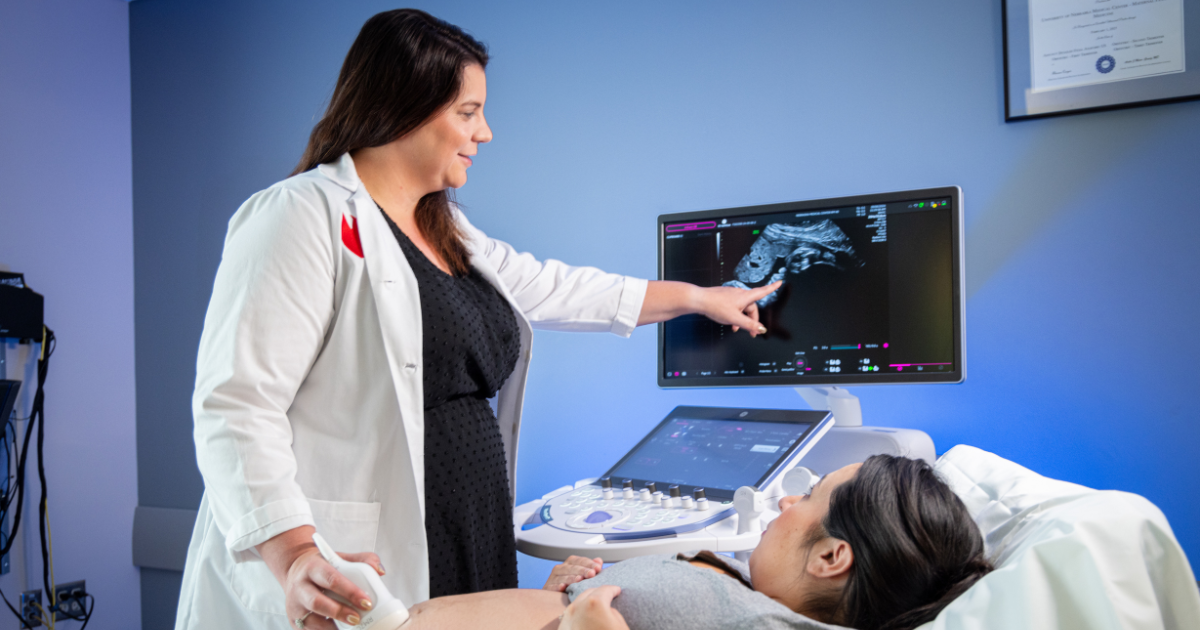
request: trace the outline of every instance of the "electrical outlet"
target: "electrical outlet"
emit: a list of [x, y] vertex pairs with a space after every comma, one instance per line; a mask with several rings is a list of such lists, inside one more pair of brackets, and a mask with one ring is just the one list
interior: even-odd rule
[[42, 593], [41, 589], [22, 592], [20, 597], [21, 615], [24, 625], [30, 628], [35, 628], [42, 625], [42, 613], [35, 604], [42, 605]]
[[[82, 580], [56, 585], [54, 600], [58, 608], [53, 612], [54, 620], [59, 621], [73, 618], [78, 619], [83, 618], [86, 613], [85, 601], [86, 595], [86, 582]], [[42, 610], [49, 609], [49, 602], [42, 602], [43, 592], [39, 589], [22, 592], [20, 597], [21, 613], [25, 626], [29, 628], [35, 628], [43, 625]], [[43, 609], [37, 608], [39, 604]]]
[[85, 603], [86, 589], [85, 580], [60, 584], [55, 586], [55, 599], [58, 609], [55, 613], [55, 620], [74, 619], [82, 619], [86, 613]]

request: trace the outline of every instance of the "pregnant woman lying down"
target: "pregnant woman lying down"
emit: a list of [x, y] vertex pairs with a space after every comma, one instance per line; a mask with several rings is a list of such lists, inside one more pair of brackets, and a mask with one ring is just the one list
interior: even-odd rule
[[925, 462], [889, 456], [874, 456], [864, 463], [847, 466], [822, 478], [809, 495], [784, 497], [780, 502], [781, 515], [771, 522], [747, 564], [707, 552], [639, 557], [601, 569], [600, 560], [573, 558], [555, 568], [544, 590], [506, 590], [438, 598], [414, 606], [403, 630], [448, 629], [554, 630], [606, 629], [660, 630], [717, 628], [822, 629], [831, 624], [865, 630], [913, 628], [934, 618], [946, 605], [993, 568], [984, 555], [982, 536], [961, 502]]

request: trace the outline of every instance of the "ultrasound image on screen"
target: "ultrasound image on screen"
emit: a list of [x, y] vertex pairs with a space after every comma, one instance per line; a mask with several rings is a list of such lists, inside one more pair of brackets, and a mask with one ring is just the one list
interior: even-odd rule
[[626, 478], [733, 491], [743, 486], [754, 486], [764, 477], [812, 425], [804, 424], [696, 419], [675, 419], [661, 427], [609, 474], [616, 482]]
[[[776, 223], [768, 225], [738, 264], [734, 272], [736, 279], [725, 282], [724, 286], [733, 286], [746, 289], [759, 284], [769, 284], [779, 281], [787, 282], [788, 276], [801, 274], [815, 265], [824, 265], [839, 270], [863, 265], [854, 248], [842, 230], [830, 220], [797, 222], [796, 224]], [[765, 307], [775, 302], [780, 295], [778, 291], [758, 300], [758, 306]], [[771, 276], [764, 282], [769, 272]]]
[[954, 292], [951, 218], [946, 199], [922, 203], [877, 204], [796, 212], [778, 212], [663, 225], [663, 278], [707, 286], [759, 287], [782, 280], [781, 288], [758, 302], [760, 320], [769, 333], [755, 338], [697, 315], [678, 318], [664, 324], [662, 346], [665, 383], [681, 379], [726, 378], [861, 377], [954, 371]]

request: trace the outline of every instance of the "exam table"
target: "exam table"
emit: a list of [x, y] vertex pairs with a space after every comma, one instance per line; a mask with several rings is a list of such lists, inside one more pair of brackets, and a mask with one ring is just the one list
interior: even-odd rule
[[1161, 511], [1143, 497], [1125, 492], [1096, 490], [1044, 477], [998, 456], [970, 446], [957, 446], [939, 458], [934, 468], [964, 502], [983, 532], [987, 553], [997, 567], [946, 608], [935, 620], [921, 626], [920, 630], [984, 630], [989, 629], [1200, 630], [1200, 591], [1187, 559]]

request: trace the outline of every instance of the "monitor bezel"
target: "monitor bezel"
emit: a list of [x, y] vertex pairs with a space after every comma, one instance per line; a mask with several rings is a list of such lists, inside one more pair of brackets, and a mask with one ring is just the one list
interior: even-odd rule
[[[726, 407], [677, 406], [618, 461], [600, 477], [610, 477], [615, 492], [620, 492], [625, 477], [617, 478], [612, 475], [667, 423], [680, 419], [763, 422], [785, 424], [808, 424], [809, 428], [779, 457], [773, 465], [754, 485], [760, 489], [775, 476], [779, 468], [787, 463], [797, 451], [807, 445], [829, 415], [828, 411]], [[736, 491], [684, 484], [678, 484], [682, 494], [691, 494], [697, 486], [704, 488], [706, 496], [710, 501], [731, 501]], [[648, 482], [652, 481], [659, 485], [658, 489], [666, 494], [668, 483], [662, 480], [628, 478], [633, 481], [635, 491], [639, 491]]]
[[963, 196], [960, 186], [947, 186], [858, 195], [726, 208], [659, 215], [657, 223], [658, 265], [658, 279], [664, 279], [665, 249], [665, 224], [751, 215], [824, 209], [840, 206], [870, 205], [884, 203], [898, 203], [942, 197], [951, 199], [952, 269], [954, 358], [955, 370], [947, 372], [913, 372], [899, 373], [818, 375], [674, 377], [665, 378], [665, 322], [658, 323], [657, 358], [657, 383], [660, 388], [680, 389], [687, 388], [850, 386], [897, 384], [960, 383], [966, 379], [965, 290], [963, 220]]

